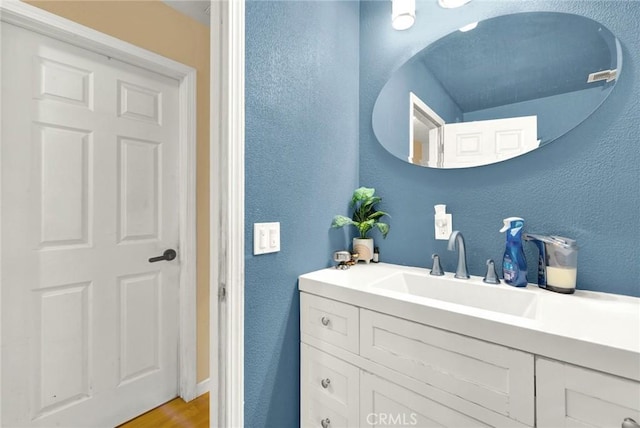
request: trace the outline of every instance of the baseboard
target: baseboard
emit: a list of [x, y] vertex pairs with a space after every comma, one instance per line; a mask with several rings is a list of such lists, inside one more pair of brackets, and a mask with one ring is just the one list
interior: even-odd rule
[[208, 392], [209, 392], [209, 383], [210, 379], [208, 378], [196, 384], [196, 396], [198, 397]]

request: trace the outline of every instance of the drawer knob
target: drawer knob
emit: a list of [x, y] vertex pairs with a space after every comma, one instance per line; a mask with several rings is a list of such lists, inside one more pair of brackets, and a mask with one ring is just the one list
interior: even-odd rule
[[621, 428], [640, 428], [640, 424], [637, 423], [634, 419], [630, 418], [625, 418], [623, 422], [622, 423]]
[[328, 387], [330, 384], [330, 379], [328, 378], [321, 380], [321, 384], [324, 389], [328, 388]]
[[323, 316], [321, 319], [321, 323], [325, 326], [328, 326], [329, 322], [330, 324], [330, 319], [327, 317]]
[[328, 428], [330, 425], [330, 419], [328, 418], [324, 418], [326, 419], [321, 420], [321, 424], [322, 428]]

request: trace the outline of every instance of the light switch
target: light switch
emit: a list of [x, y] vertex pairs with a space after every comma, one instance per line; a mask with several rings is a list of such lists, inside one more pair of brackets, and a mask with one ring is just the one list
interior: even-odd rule
[[266, 230], [263, 228], [259, 228], [258, 232], [259, 240], [259, 249], [263, 250], [267, 248], [267, 243]]
[[254, 223], [254, 255], [257, 255], [276, 252], [280, 251], [280, 222], [272, 222], [270, 223]]
[[274, 228], [270, 228], [269, 231], [269, 247], [272, 248], [276, 248], [279, 244], [279, 235], [278, 231]]

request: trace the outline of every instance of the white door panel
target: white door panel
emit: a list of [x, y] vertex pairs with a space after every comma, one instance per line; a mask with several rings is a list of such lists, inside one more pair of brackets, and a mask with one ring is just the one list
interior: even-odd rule
[[537, 138], [537, 116], [525, 116], [512, 118], [455, 123], [444, 125], [444, 141], [443, 168], [455, 168], [473, 165], [484, 165], [511, 158], [530, 151], [539, 146]]
[[179, 259], [151, 264], [147, 260], [177, 246], [179, 239], [178, 208], [178, 81], [3, 23], [2, 28], [2, 316], [2, 426], [108, 426], [118, 424], [178, 395], [177, 370]]

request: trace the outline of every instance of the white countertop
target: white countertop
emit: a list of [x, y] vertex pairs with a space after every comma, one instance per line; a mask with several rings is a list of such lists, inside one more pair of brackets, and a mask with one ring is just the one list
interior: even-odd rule
[[299, 276], [299, 287], [301, 291], [344, 302], [364, 308], [396, 316], [550, 358], [640, 381], [640, 298], [577, 290], [575, 294], [565, 295], [544, 290], [532, 284], [524, 288], [516, 288], [505, 284], [491, 285], [483, 283], [479, 276], [466, 280], [454, 279], [452, 273], [447, 273], [443, 279], [452, 287], [461, 282], [479, 287], [504, 288], [504, 299], [515, 298], [514, 293], [535, 293], [535, 305], [527, 316], [518, 316], [375, 287], [376, 283], [400, 272], [405, 272], [420, 275], [429, 275], [427, 269], [379, 263], [375, 264], [359, 264], [346, 270], [328, 268]]

